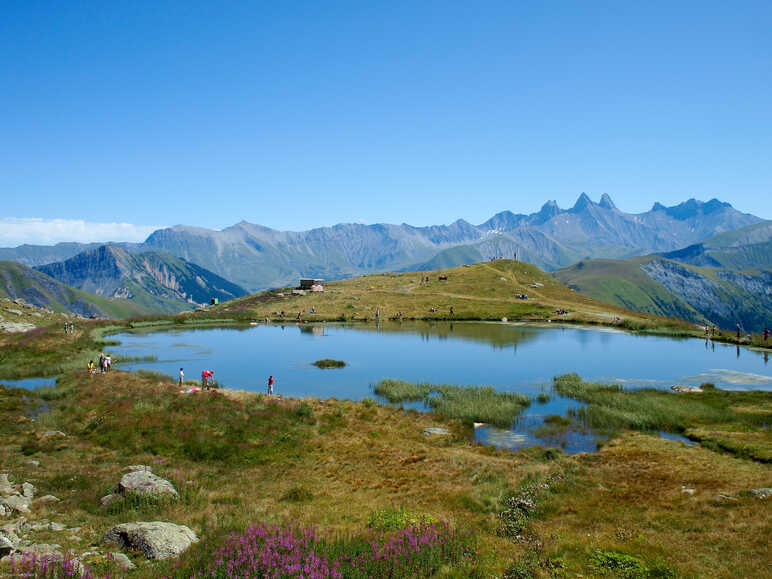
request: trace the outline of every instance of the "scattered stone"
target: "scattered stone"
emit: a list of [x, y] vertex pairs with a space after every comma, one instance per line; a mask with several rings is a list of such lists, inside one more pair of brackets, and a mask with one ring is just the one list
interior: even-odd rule
[[50, 524], [49, 522], [48, 528], [52, 531], [56, 532], [60, 532], [66, 530], [66, 526], [60, 523], [55, 522], [51, 522]]
[[27, 461], [27, 464], [34, 467], [39, 467], [40, 465], [40, 461], [32, 459]]
[[703, 389], [697, 386], [681, 385], [672, 385], [671, 390], [678, 393], [702, 393]]
[[60, 502], [60, 499], [54, 496], [49, 494], [50, 495], [45, 495], [39, 498], [34, 500], [34, 503], [39, 504], [48, 504]]
[[51, 430], [44, 432], [41, 436], [41, 440], [46, 440], [52, 438], [63, 438], [67, 436], [66, 434], [61, 431], [55, 430]]
[[167, 480], [157, 476], [148, 470], [136, 470], [128, 473], [121, 478], [118, 487], [119, 492], [123, 494], [130, 492], [147, 495], [166, 495], [178, 497], [178, 493], [172, 484]]
[[114, 562], [124, 570], [136, 569], [136, 565], [124, 554], [119, 552], [115, 552], [110, 554], [110, 555]]
[[714, 500], [721, 501], [730, 501], [734, 502], [739, 500], [737, 498], [732, 496], [720, 493], [713, 496]]
[[120, 524], [107, 531], [103, 538], [103, 542], [117, 545], [124, 549], [135, 550], [142, 552], [144, 556], [150, 559], [164, 559], [176, 556], [188, 549], [190, 545], [198, 541], [196, 534], [188, 527], [167, 522], [137, 522]]
[[76, 533], [80, 531], [81, 529], [81, 527], [73, 527], [69, 529], [70, 534], [71, 533]]
[[30, 499], [19, 495], [13, 495], [2, 499], [2, 502], [6, 508], [6, 510], [16, 511], [23, 514], [28, 514], [30, 513], [29, 509]]
[[19, 549], [18, 550], [25, 553], [31, 553], [39, 556], [50, 556], [56, 554], [57, 556], [61, 554], [61, 545], [57, 544], [32, 544], [30, 545], [26, 545]]
[[18, 536], [14, 532], [10, 531], [0, 531], [0, 557], [8, 555], [14, 551], [15, 551], [20, 540]]
[[0, 504], [0, 518], [3, 518], [9, 515], [10, 513], [6, 508], [4, 504]]
[[764, 500], [772, 496], [772, 487], [764, 487], [750, 490], [749, 492], [756, 497], [760, 499]]
[[696, 489], [687, 487], [686, 486], [682, 486], [680, 492], [686, 494], [693, 495], [696, 493]]
[[449, 430], [445, 428], [439, 427], [428, 427], [423, 430], [423, 436], [443, 436], [451, 434]]
[[113, 493], [105, 496], [100, 499], [100, 506], [107, 507], [118, 501], [122, 500], [123, 498], [121, 495]]
[[25, 517], [20, 517], [12, 521], [1, 526], [0, 527], [0, 532], [10, 533], [21, 534], [27, 531], [31, 528]]
[[2, 473], [0, 476], [0, 495], [4, 495], [6, 496], [14, 493], [15, 491], [13, 484], [10, 481], [7, 473]]
[[36, 488], [30, 483], [26, 482], [22, 484], [22, 495], [27, 498], [32, 499], [34, 498]]

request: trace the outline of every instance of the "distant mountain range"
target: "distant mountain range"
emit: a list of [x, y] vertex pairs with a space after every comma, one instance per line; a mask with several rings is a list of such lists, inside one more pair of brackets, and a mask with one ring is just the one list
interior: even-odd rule
[[594, 259], [582, 261], [554, 273], [558, 280], [596, 299], [640, 311], [703, 323], [709, 322], [725, 328], [733, 328], [738, 321], [746, 331], [760, 331], [772, 324], [772, 221], [768, 221], [714, 236], [699, 243], [675, 251], [623, 260]]
[[[117, 244], [130, 254], [152, 251], [170, 254], [206, 269], [251, 291], [296, 284], [299, 277], [337, 279], [374, 272], [395, 271], [414, 271], [467, 264], [499, 256], [519, 258], [549, 271], [594, 257], [624, 258], [656, 252], [670, 252], [698, 243], [711, 236], [761, 222], [760, 218], [737, 211], [731, 205], [715, 200], [702, 202], [692, 199], [670, 208], [656, 203], [649, 212], [630, 215], [617, 209], [610, 197], [604, 194], [597, 204], [583, 193], [571, 209], [561, 209], [554, 201], [546, 202], [539, 212], [528, 215], [505, 211], [476, 226], [462, 220], [446, 225], [425, 227], [383, 224], [342, 224], [299, 232], [280, 231], [243, 221], [220, 231], [182, 225], [155, 231], [141, 244]], [[60, 244], [54, 246], [22, 246], [15, 248], [0, 248], [0, 258], [37, 266], [70, 258], [94, 245]]]

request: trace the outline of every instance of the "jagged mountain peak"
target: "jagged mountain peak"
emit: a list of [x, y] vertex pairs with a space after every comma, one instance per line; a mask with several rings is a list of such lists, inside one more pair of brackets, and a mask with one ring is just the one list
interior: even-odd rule
[[584, 211], [591, 208], [595, 206], [595, 205], [587, 194], [583, 192], [578, 198], [575, 204], [570, 211], [575, 212]]
[[616, 210], [617, 209], [612, 199], [607, 193], [603, 193], [600, 200], [599, 205], [601, 207], [612, 210]]

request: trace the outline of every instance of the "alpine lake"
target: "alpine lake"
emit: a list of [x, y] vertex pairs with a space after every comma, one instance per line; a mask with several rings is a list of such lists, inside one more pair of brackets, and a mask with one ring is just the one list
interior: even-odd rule
[[[723, 389], [772, 390], [772, 368], [769, 364], [769, 353], [700, 339], [641, 335], [608, 329], [571, 326], [480, 322], [388, 322], [377, 325], [332, 323], [272, 324], [196, 329], [135, 330], [110, 336], [121, 344], [108, 350], [122, 370], [150, 370], [176, 377], [182, 367], [187, 380], [200, 378], [202, 370], [212, 370], [219, 387], [266, 393], [268, 375], [275, 377], [274, 395], [296, 398], [310, 397], [358, 400], [374, 396], [372, 387], [384, 378], [440, 384], [487, 386], [528, 395], [533, 399], [508, 430], [478, 424], [474, 431], [477, 442], [515, 450], [535, 445], [560, 448], [567, 453], [594, 451], [604, 436], [582, 428], [555, 433], [543, 428], [547, 416], [565, 416], [583, 404], [556, 394], [552, 387], [552, 377], [574, 371], [586, 380], [620, 384], [625, 389], [648, 388], [668, 389], [676, 384], [697, 386], [708, 381]], [[327, 358], [346, 361], [344, 368], [320, 369], [312, 362]], [[691, 443], [677, 434], [661, 432], [663, 439]], [[405, 409], [425, 410], [423, 402], [402, 404]]]

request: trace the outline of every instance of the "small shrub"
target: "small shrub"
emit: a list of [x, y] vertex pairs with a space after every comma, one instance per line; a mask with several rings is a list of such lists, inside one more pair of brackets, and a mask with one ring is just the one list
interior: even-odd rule
[[307, 489], [303, 487], [297, 486], [293, 486], [281, 496], [280, 501], [293, 502], [307, 502], [313, 499], [313, 494]]
[[431, 515], [423, 513], [417, 513], [406, 510], [403, 506], [397, 507], [392, 506], [388, 508], [376, 510], [371, 512], [367, 525], [368, 528], [380, 531], [386, 531], [403, 529], [420, 525], [427, 525], [437, 522]]
[[549, 394], [545, 392], [542, 392], [538, 394], [536, 398], [539, 403], [545, 403], [550, 402], [551, 398]]

